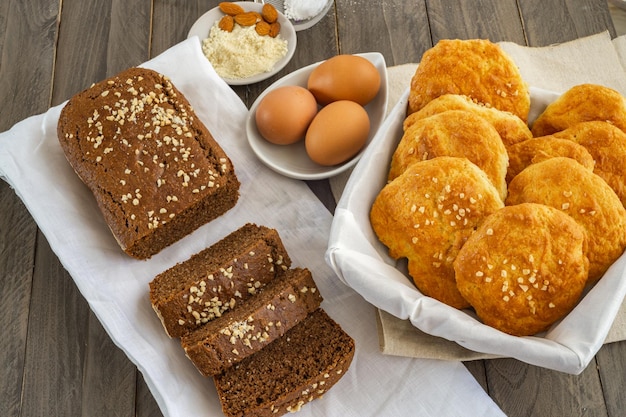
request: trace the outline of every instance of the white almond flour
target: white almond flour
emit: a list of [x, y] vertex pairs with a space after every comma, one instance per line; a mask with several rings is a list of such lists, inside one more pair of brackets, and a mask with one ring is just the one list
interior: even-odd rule
[[299, 21], [311, 19], [321, 13], [324, 8], [327, 4], [329, 0], [285, 0], [284, 5], [284, 15], [288, 18], [295, 21]]
[[243, 27], [236, 24], [232, 32], [227, 32], [219, 28], [217, 22], [211, 29], [208, 37], [202, 41], [203, 53], [209, 60], [219, 76], [223, 78], [237, 79], [244, 78], [270, 71], [276, 62], [286, 55], [288, 50], [288, 41], [279, 37], [261, 36], [256, 33], [254, 26]]

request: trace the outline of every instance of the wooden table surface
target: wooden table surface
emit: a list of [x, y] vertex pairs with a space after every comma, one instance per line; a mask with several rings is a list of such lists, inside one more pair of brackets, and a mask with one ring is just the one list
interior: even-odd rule
[[[0, 416], [157, 416], [161, 414], [139, 371], [111, 341], [20, 200], [4, 181], [0, 183]], [[0, 132], [26, 117], [46, 111], [96, 81], [143, 62], [185, 39], [189, 28], [198, 17], [217, 4], [218, 0], [1, 0], [0, 9]], [[261, 91], [283, 74], [339, 53], [382, 52], [389, 66], [419, 61], [423, 52], [442, 38], [487, 38], [493, 41], [511, 41], [524, 45], [541, 46], [575, 39], [607, 30], [616, 36], [605, 0], [336, 0], [328, 15], [316, 26], [298, 33], [298, 49], [288, 66], [275, 77], [257, 84], [234, 88], [249, 106]], [[471, 362], [465, 365], [508, 416], [623, 416], [626, 404], [622, 390], [626, 383], [626, 341], [604, 346], [581, 375], [573, 376], [532, 366], [510, 359]], [[331, 210], [335, 207], [325, 180], [309, 184]]]

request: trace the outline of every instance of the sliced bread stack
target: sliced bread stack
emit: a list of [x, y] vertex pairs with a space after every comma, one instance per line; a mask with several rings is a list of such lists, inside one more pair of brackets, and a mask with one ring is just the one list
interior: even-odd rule
[[354, 340], [320, 308], [322, 298], [308, 268], [290, 268], [291, 261], [276, 230], [248, 223], [217, 243], [157, 276], [150, 284], [151, 302], [168, 335], [180, 338], [185, 353], [203, 376], [213, 376], [224, 414], [228, 416], [276, 416], [299, 410], [301, 406], [320, 396], [339, 380], [351, 363], [355, 349]]

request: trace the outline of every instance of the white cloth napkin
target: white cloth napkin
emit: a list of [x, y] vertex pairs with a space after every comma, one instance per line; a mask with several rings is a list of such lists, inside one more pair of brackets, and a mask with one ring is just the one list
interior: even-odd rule
[[148, 283], [155, 275], [213, 243], [248, 221], [278, 229], [295, 266], [309, 267], [325, 299], [322, 306], [356, 340], [357, 350], [353, 363], [343, 379], [322, 398], [302, 408], [300, 416], [499, 416], [504, 415], [460, 363], [386, 356], [379, 352], [374, 307], [367, 303], [355, 292], [341, 283], [324, 260], [332, 217], [304, 183], [282, 177], [264, 166], [258, 161], [247, 144], [245, 130], [246, 106], [215, 73], [201, 53], [199, 38], [192, 38], [175, 46], [144, 65], [169, 76], [190, 101], [197, 113], [232, 159], [241, 183], [241, 198], [235, 208], [147, 261], [134, 260], [122, 253], [107, 228], [90, 193], [70, 168], [56, 139], [56, 125], [62, 105], [52, 108], [45, 114], [28, 118], [0, 136], [0, 176], [10, 184], [23, 201], [65, 267], [112, 339], [140, 369], [165, 416], [222, 416], [221, 408], [211, 379], [202, 377], [186, 357], [177, 340], [168, 339], [149, 303]]
[[[386, 178], [387, 167], [379, 161], [389, 161], [395, 144], [401, 138], [409, 84], [418, 64], [407, 64], [388, 69], [389, 87], [389, 103], [397, 103], [379, 134], [353, 172], [332, 180], [334, 194], [342, 196], [335, 214], [328, 257], [330, 262], [343, 280], [379, 308], [380, 341], [383, 352], [394, 355], [451, 360], [469, 360], [504, 356], [511, 357], [539, 366], [575, 374], [580, 373], [606, 340], [621, 340], [626, 337], [624, 322], [626, 309], [621, 308], [626, 288], [626, 254], [620, 258], [570, 315], [544, 335], [521, 338], [506, 335], [482, 324], [471, 315], [451, 308], [422, 295], [395, 266], [372, 232], [368, 217], [371, 204], [377, 193], [372, 188], [381, 188]], [[626, 94], [626, 79], [619, 56], [626, 56], [626, 41], [618, 38], [613, 44], [607, 31], [599, 34], [563, 44], [540, 48], [531, 48], [505, 42], [500, 44], [513, 58], [520, 68], [523, 77], [533, 88], [531, 113], [535, 116], [560, 93], [577, 84], [586, 82], [606, 85]], [[352, 236], [358, 236], [359, 246], [355, 245]], [[363, 264], [368, 265], [367, 273], [363, 273]]]

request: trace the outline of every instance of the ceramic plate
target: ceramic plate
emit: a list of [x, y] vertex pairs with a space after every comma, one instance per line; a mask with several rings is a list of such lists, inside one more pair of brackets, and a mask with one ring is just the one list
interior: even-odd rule
[[323, 10], [316, 16], [306, 20], [299, 21], [295, 20], [291, 20], [292, 23], [296, 31], [299, 31], [307, 29], [313, 26], [319, 22], [328, 12], [331, 7], [335, 2], [329, 0]]
[[[290, 19], [296, 31], [299, 31], [307, 29], [313, 26], [319, 22], [328, 12], [334, 3], [333, 1], [327, 0], [326, 4], [320, 13], [313, 17], [309, 19], [303, 20], [298, 20]], [[267, 3], [274, 5], [277, 10], [284, 12], [284, 5], [285, 1], [281, 0], [268, 0]]]
[[[230, 85], [243, 85], [252, 84], [266, 79], [278, 73], [290, 61], [294, 54], [297, 42], [296, 32], [292, 24], [280, 11], [278, 21], [281, 26], [280, 36], [288, 42], [288, 50], [286, 55], [278, 61], [270, 71], [254, 75], [249, 77], [233, 79], [229, 78], [222, 78]], [[196, 36], [202, 40], [207, 38], [210, 30], [214, 23], [223, 17], [224, 13], [220, 11], [219, 7], [215, 7], [204, 14], [193, 24], [188, 34], [188, 38]], [[260, 12], [262, 8], [262, 4], [247, 2], [235, 2], [243, 7], [247, 11], [255, 11]]]
[[309, 75], [321, 62], [310, 65], [287, 75], [274, 83], [263, 92], [253, 104], [247, 116], [246, 127], [248, 142], [259, 159], [270, 168], [281, 174], [295, 179], [312, 180], [332, 177], [354, 166], [379, 129], [384, 119], [387, 106], [387, 80], [386, 63], [381, 53], [365, 53], [363, 54], [355, 54], [368, 60], [378, 69], [381, 79], [381, 87], [376, 97], [369, 103], [365, 107], [370, 119], [370, 133], [365, 146], [356, 156], [342, 164], [328, 167], [317, 164], [308, 157], [303, 140], [291, 145], [275, 145], [265, 140], [258, 131], [255, 120], [256, 108], [265, 95], [276, 88], [289, 85], [301, 86], [306, 88]]

